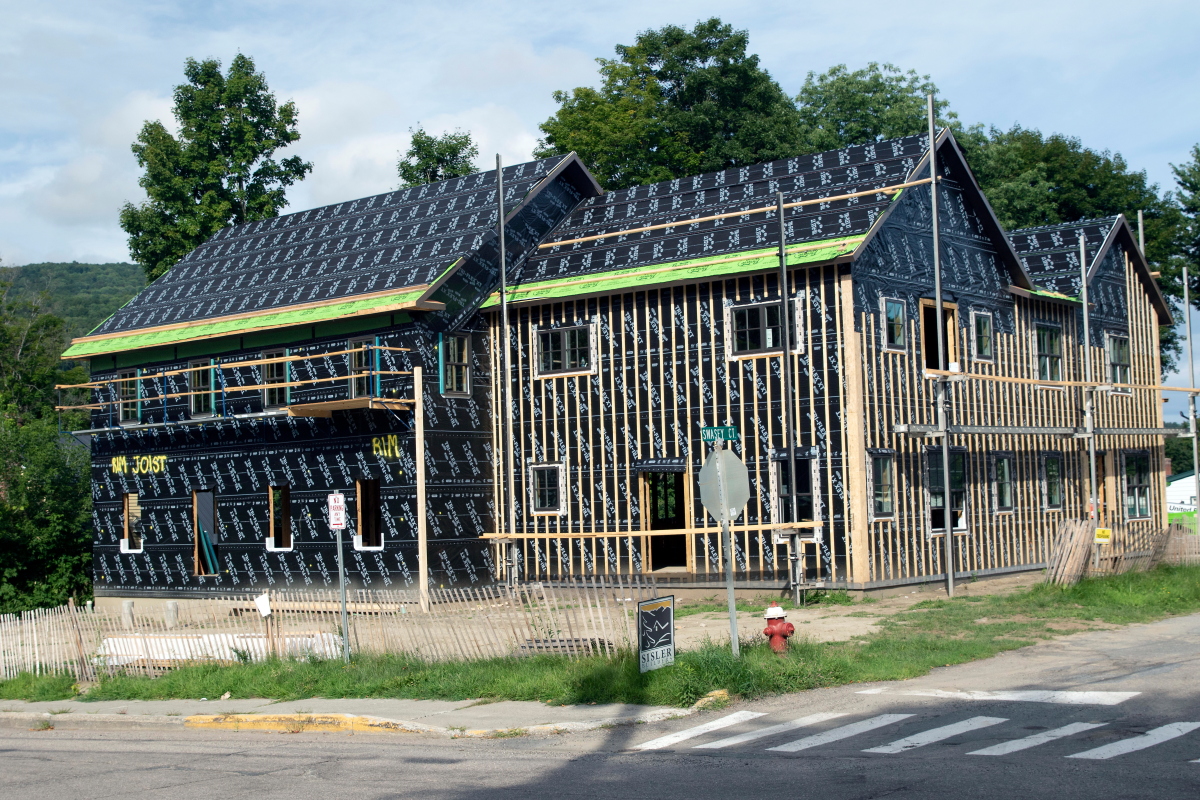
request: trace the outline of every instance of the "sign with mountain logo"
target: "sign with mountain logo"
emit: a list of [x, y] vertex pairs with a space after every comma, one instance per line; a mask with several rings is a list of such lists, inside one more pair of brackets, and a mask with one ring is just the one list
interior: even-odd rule
[[675, 664], [675, 650], [673, 612], [673, 595], [639, 602], [638, 607], [638, 638], [640, 673]]

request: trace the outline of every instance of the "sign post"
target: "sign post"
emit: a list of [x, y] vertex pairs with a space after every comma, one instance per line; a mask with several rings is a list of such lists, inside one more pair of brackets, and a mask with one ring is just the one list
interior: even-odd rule
[[[739, 515], [750, 497], [748, 471], [744, 464], [732, 451], [720, 446], [709, 455], [699, 475], [702, 505], [722, 524], [722, 545], [724, 549], [728, 607], [732, 652], [735, 657], [740, 656], [737, 626], [733, 570], [734, 551], [729, 523]], [[730, 426], [702, 428], [702, 442], [732, 441], [738, 438], [737, 428]]]
[[642, 673], [675, 664], [675, 650], [673, 616], [673, 595], [639, 602], [638, 609], [639, 668]]
[[348, 623], [342, 531], [346, 528], [346, 509], [344, 495], [338, 492], [327, 495], [330, 528], [336, 532], [337, 562], [339, 576], [341, 615], [342, 645], [344, 662], [349, 663], [350, 657], [348, 638]]

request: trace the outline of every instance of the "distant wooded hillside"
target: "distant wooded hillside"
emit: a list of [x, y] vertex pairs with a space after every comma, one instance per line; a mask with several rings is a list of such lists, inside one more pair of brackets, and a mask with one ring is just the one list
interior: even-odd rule
[[145, 287], [145, 277], [141, 266], [125, 263], [91, 264], [72, 262], [68, 263], [41, 263], [0, 269], [0, 281], [12, 283], [11, 298], [34, 301], [42, 292], [47, 295], [48, 302], [46, 310], [65, 320], [69, 337], [85, 335]]

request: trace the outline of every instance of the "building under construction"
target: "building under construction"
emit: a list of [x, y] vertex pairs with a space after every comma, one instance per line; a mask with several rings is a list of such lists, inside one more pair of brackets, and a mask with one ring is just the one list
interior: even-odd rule
[[695, 479], [710, 447], [700, 437], [705, 426], [735, 426], [740, 436], [731, 445], [750, 470], [751, 500], [732, 528], [735, 579], [761, 589], [813, 582], [857, 588], [940, 579], [952, 552], [955, 573], [979, 575], [1041, 566], [1061, 520], [1087, 517], [1092, 491], [1100, 518], [1136, 528], [1166, 525], [1158, 328], [1171, 314], [1124, 217], [1013, 232], [1003, 231], [949, 131], [936, 137], [936, 185], [930, 179], [929, 136], [914, 136], [606, 193], [573, 154], [228, 228], [187, 257], [64, 355], [91, 359], [95, 579], [98, 595], [186, 594], [335, 585], [337, 553], [325, 497], [341, 491], [350, 510], [344, 553], [349, 580], [359, 586], [449, 585], [587, 574], [652, 572], [687, 586], [720, 576], [725, 556], [717, 523], [701, 507]]

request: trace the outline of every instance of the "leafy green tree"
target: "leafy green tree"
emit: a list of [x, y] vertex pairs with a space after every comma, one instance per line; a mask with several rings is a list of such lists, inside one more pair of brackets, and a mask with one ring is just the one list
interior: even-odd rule
[[0, 280], [12, 283], [8, 300], [37, 302], [44, 296], [45, 310], [64, 320], [68, 337], [84, 336], [136, 295], [146, 284], [145, 274], [139, 265], [126, 263], [95, 264], [71, 262], [27, 264], [19, 267], [0, 268]]
[[1180, 228], [1178, 242], [1181, 255], [1181, 265], [1185, 260], [1189, 267], [1191, 290], [1194, 303], [1200, 308], [1200, 295], [1197, 291], [1200, 286], [1200, 145], [1195, 145], [1190, 152], [1191, 160], [1181, 165], [1171, 165], [1178, 188], [1176, 199], [1184, 221]]
[[833, 67], [821, 74], [809, 71], [804, 85], [795, 99], [800, 117], [803, 152], [813, 153], [925, 132], [927, 128], [927, 94], [934, 94], [939, 126], [957, 123], [957, 115], [948, 110], [948, 101], [937, 99], [937, 88], [927, 75], [921, 76], [914, 70], [904, 71], [892, 64], [871, 62], [863, 69], [851, 71], [844, 64]]
[[188, 59], [184, 68], [187, 82], [176, 87], [174, 94], [174, 114], [181, 130], [178, 139], [159, 121], [146, 121], [132, 148], [140, 167], [145, 171], [139, 182], [150, 198], [139, 205], [125, 204], [120, 215], [120, 224], [128, 235], [131, 256], [143, 267], [149, 280], [157, 278], [185, 255], [227, 225], [271, 218], [287, 204], [284, 189], [309, 174], [313, 166], [296, 155], [277, 161], [275, 151], [299, 139], [296, 106], [290, 101], [278, 106], [263, 74], [256, 72], [252, 58], [238, 54], [224, 75], [219, 61]]
[[[1172, 474], [1184, 472], [1191, 470], [1193, 465], [1193, 455], [1192, 442], [1191, 438], [1165, 437], [1165, 457], [1171, 460]], [[1172, 425], [1169, 421], [1168, 426]]]
[[65, 371], [59, 358], [65, 348], [67, 338], [63, 320], [44, 311], [45, 295], [32, 300], [10, 300], [10, 284], [0, 282], [0, 414], [19, 424], [53, 414], [56, 397], [55, 384], [79, 382], [86, 379], [81, 367], [72, 372]]
[[397, 164], [399, 176], [402, 180], [401, 189], [472, 174], [477, 171], [475, 160], [479, 155], [478, 147], [473, 141], [470, 133], [459, 130], [445, 133], [441, 136], [430, 135], [423, 128], [409, 129], [412, 136], [410, 147]]
[[633, 45], [616, 45], [617, 59], [599, 59], [601, 87], [554, 92], [559, 111], [539, 126], [544, 135], [534, 156], [542, 157], [576, 151], [604, 186], [615, 189], [795, 155], [799, 144], [799, 116], [793, 103], [748, 50], [748, 34], [713, 18], [698, 23], [691, 31], [675, 26], [641, 32]]

